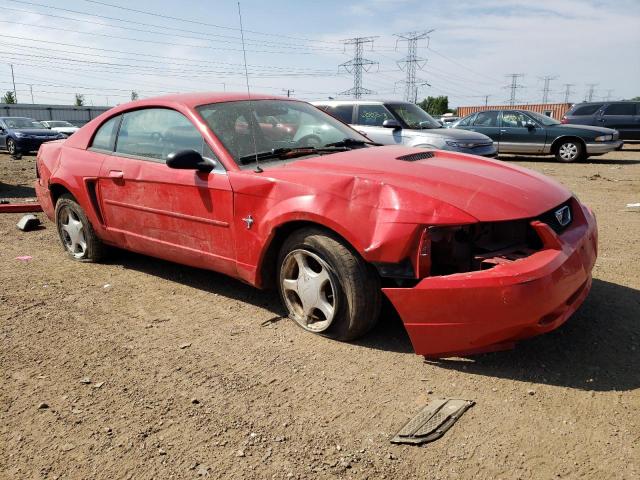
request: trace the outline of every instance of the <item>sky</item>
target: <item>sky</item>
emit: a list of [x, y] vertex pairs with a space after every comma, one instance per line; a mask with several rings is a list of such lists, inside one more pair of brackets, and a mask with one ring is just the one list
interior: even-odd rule
[[[364, 98], [404, 99], [404, 64], [400, 63], [407, 54], [407, 44], [395, 35], [434, 30], [418, 43], [419, 97], [449, 95], [449, 106], [503, 104], [510, 99], [508, 74], [519, 73], [516, 100], [523, 103], [541, 103], [545, 76], [551, 76], [549, 101], [562, 102], [569, 83], [571, 103], [584, 100], [592, 83], [594, 100], [631, 98], [640, 95], [640, 0], [466, 0], [266, 1], [242, 0], [241, 5], [250, 91], [290, 96], [306, 100], [351, 98], [340, 93], [353, 87], [353, 75], [339, 66], [354, 57], [353, 45], [344, 45], [344, 40], [356, 37], [375, 37], [364, 46], [364, 57], [374, 62], [363, 75], [363, 87], [374, 92]], [[142, 98], [184, 91], [247, 91], [237, 1], [101, 0], [0, 0], [0, 92], [13, 89], [10, 64], [13, 68], [19, 103], [34, 103], [72, 104], [76, 93], [84, 95], [86, 105], [113, 105], [128, 101], [133, 90]]]

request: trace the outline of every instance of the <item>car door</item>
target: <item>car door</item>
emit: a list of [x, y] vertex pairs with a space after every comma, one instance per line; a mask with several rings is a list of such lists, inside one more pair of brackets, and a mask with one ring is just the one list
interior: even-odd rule
[[214, 160], [214, 155], [195, 126], [183, 115], [177, 111], [163, 108], [148, 108], [125, 113], [120, 124], [114, 152], [105, 158], [100, 171], [98, 193], [105, 224], [108, 231], [121, 233], [127, 248], [154, 256], [195, 266], [209, 268], [230, 274], [235, 272], [235, 264], [231, 226], [233, 203], [231, 187], [226, 173], [218, 161], [214, 170], [209, 173], [192, 170], [171, 169], [165, 163], [168, 154], [182, 150], [193, 149]]
[[499, 153], [529, 153], [531, 154], [542, 153], [546, 140], [546, 133], [544, 127], [523, 112], [506, 110], [502, 111], [500, 127], [499, 148]]
[[612, 103], [606, 106], [599, 114], [597, 118], [597, 125], [613, 129], [620, 131], [620, 138], [625, 139], [640, 139], [640, 123], [636, 104], [631, 102], [626, 103]]
[[499, 149], [500, 134], [499, 119], [499, 111], [481, 111], [473, 118], [469, 126], [465, 128], [466, 130], [473, 131], [484, 134], [492, 139], [495, 146]]
[[357, 104], [355, 124], [351, 125], [355, 129], [362, 132], [374, 142], [386, 145], [395, 145], [407, 143], [408, 136], [403, 134], [403, 129], [397, 129], [382, 127], [384, 120], [397, 120], [383, 104]]
[[0, 148], [5, 149], [6, 147], [6, 141], [8, 134], [7, 127], [6, 125], [2, 119], [0, 119]]

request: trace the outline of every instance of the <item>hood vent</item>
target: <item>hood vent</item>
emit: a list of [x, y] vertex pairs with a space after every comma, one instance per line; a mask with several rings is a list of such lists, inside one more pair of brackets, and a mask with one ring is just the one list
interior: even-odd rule
[[398, 160], [406, 161], [410, 162], [427, 159], [432, 158], [434, 157], [434, 153], [430, 151], [425, 151], [423, 152], [415, 153], [401, 156], [396, 158]]

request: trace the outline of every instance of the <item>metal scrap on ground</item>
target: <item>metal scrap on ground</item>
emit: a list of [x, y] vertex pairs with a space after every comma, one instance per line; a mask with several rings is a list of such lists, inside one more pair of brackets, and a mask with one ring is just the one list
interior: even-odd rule
[[465, 411], [474, 405], [474, 401], [458, 399], [441, 399], [435, 401], [428, 405], [416, 416], [406, 424], [401, 429], [391, 440], [392, 443], [422, 444], [436, 440], [442, 436], [462, 415]]
[[23, 216], [16, 225], [18, 229], [27, 232], [35, 229], [41, 225], [41, 223], [38, 217], [32, 214], [28, 214]]

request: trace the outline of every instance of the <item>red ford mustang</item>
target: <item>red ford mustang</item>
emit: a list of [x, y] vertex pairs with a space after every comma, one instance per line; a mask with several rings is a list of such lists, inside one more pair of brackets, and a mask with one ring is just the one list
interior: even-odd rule
[[350, 340], [365, 334], [377, 322], [382, 295], [386, 295], [404, 322], [416, 353], [427, 356], [447, 356], [506, 348], [518, 340], [555, 329], [574, 312], [588, 294], [597, 248], [597, 230], [593, 213], [561, 185], [537, 173], [496, 161], [458, 153], [374, 145], [357, 132], [307, 103], [275, 97], [234, 94], [181, 94], [134, 102], [116, 107], [90, 122], [67, 140], [43, 144], [38, 154], [36, 192], [45, 213], [55, 222], [64, 248], [75, 260], [96, 261], [107, 244], [184, 264], [222, 272], [261, 288], [276, 285], [289, 315], [305, 330], [342, 340]]

